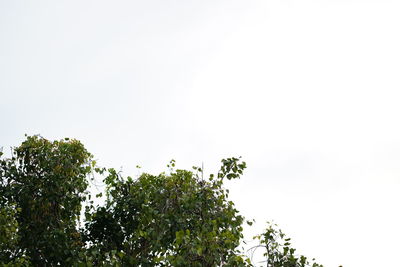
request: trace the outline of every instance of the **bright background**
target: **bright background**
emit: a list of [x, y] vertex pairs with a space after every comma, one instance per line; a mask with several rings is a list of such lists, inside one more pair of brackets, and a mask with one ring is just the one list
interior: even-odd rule
[[252, 1], [223, 0], [73, 1], [38, 1], [0, 0], [0, 144], [7, 152], [9, 146], [18, 146], [26, 134], [40, 134], [49, 139], [73, 137], [82, 141], [102, 165], [124, 169], [125, 175], [137, 175], [136, 165], [141, 165], [143, 171], [155, 173], [165, 170], [166, 165], [172, 157], [182, 169], [204, 163], [206, 173], [217, 171], [221, 157], [240, 156], [249, 164], [244, 178], [229, 185], [231, 196], [243, 214], [257, 221], [255, 228], [248, 232], [259, 232], [268, 220], [274, 220], [289, 235], [300, 253], [313, 257], [328, 267], [357, 267], [398, 266], [400, 230], [400, 123], [399, 87], [400, 57], [400, 2], [380, 0], [274, 0]]

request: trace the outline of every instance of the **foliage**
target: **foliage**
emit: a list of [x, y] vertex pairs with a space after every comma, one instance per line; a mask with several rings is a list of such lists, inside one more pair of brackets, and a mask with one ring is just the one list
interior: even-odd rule
[[[168, 165], [170, 172], [157, 175], [143, 173], [137, 179], [125, 178], [115, 170], [97, 167], [90, 154], [79, 141], [68, 138], [52, 142], [38, 136], [27, 136], [26, 140], [17, 148], [13, 149], [11, 158], [0, 158], [0, 266], [252, 266], [251, 261], [238, 249], [242, 241], [244, 217], [240, 215], [233, 202], [228, 199], [228, 191], [223, 186], [225, 180], [238, 179], [247, 165], [238, 158], [223, 159], [220, 172], [203, 180], [203, 169], [194, 167], [192, 171], [176, 169], [174, 160]], [[265, 255], [268, 266], [299, 267], [309, 266], [308, 258], [295, 256], [289, 242], [279, 230], [269, 227], [265, 233], [257, 237], [261, 246], [267, 249]], [[94, 205], [93, 197], [88, 191], [88, 186], [95, 172], [103, 177], [105, 200], [102, 205]], [[84, 218], [79, 218], [85, 202]], [[312, 267], [321, 267], [315, 263]]]
[[4, 202], [1, 202], [0, 207], [0, 264], [3, 266], [27, 266], [29, 263], [26, 258], [22, 255], [18, 255], [19, 250], [17, 245], [18, 243], [18, 235], [17, 231], [18, 227], [18, 224], [15, 218], [16, 212], [16, 207], [6, 206]]
[[305, 267], [309, 266], [314, 267], [323, 267], [323, 265], [317, 264], [314, 259], [310, 260], [306, 257], [302, 255], [298, 255], [295, 253], [296, 249], [291, 246], [291, 239], [287, 237], [281, 230], [277, 228], [277, 225], [268, 222], [268, 226], [264, 232], [260, 235], [255, 236], [254, 239], [259, 240], [260, 244], [251, 249], [253, 250], [253, 253], [255, 249], [263, 248], [264, 250], [263, 256], [265, 257], [265, 262], [267, 265], [267, 267]]
[[228, 193], [222, 186], [224, 178], [230, 179], [237, 178], [246, 166], [236, 158], [231, 158], [223, 161], [223, 166], [216, 179], [212, 176], [207, 180], [201, 179], [197, 173], [185, 170], [174, 170], [172, 161], [170, 174], [163, 173], [159, 175], [142, 174], [136, 181], [131, 178], [124, 179], [113, 169], [109, 170], [109, 175], [105, 178], [107, 199], [105, 206], [97, 207], [94, 213], [88, 213], [87, 234], [87, 239], [103, 252], [118, 251], [118, 255], [125, 264], [148, 266], [216, 266], [228, 262], [236, 266], [245, 265], [245, 260], [239, 255], [238, 246], [242, 237], [242, 227], [243, 217], [239, 215], [232, 202], [227, 199]]
[[11, 158], [0, 160], [0, 172], [2, 176], [1, 195], [5, 204], [13, 203], [18, 211], [15, 215], [15, 219], [18, 226], [18, 247], [22, 254], [27, 255], [34, 266], [58, 265], [69, 265], [84, 245], [80, 240], [80, 235], [76, 227], [81, 210], [81, 204], [86, 198], [88, 182], [86, 178], [91, 169], [87, 162], [92, 158], [79, 141], [66, 139], [52, 142], [36, 136], [26, 138], [21, 146], [15, 149]]

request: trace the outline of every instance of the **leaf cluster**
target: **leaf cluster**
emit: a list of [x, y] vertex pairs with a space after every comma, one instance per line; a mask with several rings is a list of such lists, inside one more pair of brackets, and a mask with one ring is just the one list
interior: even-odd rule
[[251, 249], [253, 253], [257, 249], [264, 249], [263, 255], [265, 259], [266, 267], [305, 267], [309, 266], [314, 267], [322, 267], [324, 266], [315, 262], [315, 259], [310, 260], [306, 257], [302, 255], [298, 255], [295, 248], [293, 248], [291, 242], [291, 238], [287, 237], [285, 233], [283, 233], [281, 229], [278, 228], [276, 224], [268, 223], [266, 230], [260, 235], [255, 236], [254, 239], [258, 240], [259, 244]]

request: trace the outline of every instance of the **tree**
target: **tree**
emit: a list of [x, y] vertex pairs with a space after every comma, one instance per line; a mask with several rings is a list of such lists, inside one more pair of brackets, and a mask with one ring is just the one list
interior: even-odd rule
[[[252, 266], [251, 262], [239, 248], [243, 238], [242, 226], [245, 221], [228, 197], [228, 191], [223, 187], [224, 181], [240, 178], [247, 164], [238, 158], [223, 159], [220, 172], [203, 180], [203, 170], [195, 167], [191, 170], [175, 169], [175, 162], [171, 161], [168, 172], [155, 175], [143, 173], [136, 179], [123, 176], [115, 170], [98, 167], [92, 156], [79, 141], [67, 139], [52, 142], [38, 136], [27, 136], [26, 140], [17, 148], [13, 149], [11, 158], [0, 158], [0, 266]], [[302, 257], [297, 257], [285, 242], [283, 250], [277, 249], [281, 244], [276, 237], [277, 232], [269, 228], [264, 234], [259, 236], [260, 246], [265, 246], [269, 252], [265, 254], [269, 266], [308, 267], [308, 261]], [[104, 204], [93, 205], [93, 197], [88, 191], [88, 186], [94, 174], [102, 175], [105, 188], [105, 199]], [[85, 216], [80, 218], [83, 207]]]
[[217, 177], [211, 176], [208, 180], [204, 180], [195, 172], [184, 170], [174, 170], [174, 160], [170, 164], [171, 169], [169, 174], [163, 173], [159, 175], [142, 174], [136, 181], [131, 178], [124, 179], [114, 170], [109, 170], [109, 175], [105, 178], [107, 199], [105, 205], [97, 207], [94, 213], [88, 213], [86, 228], [87, 241], [93, 244], [100, 252], [98, 262], [104, 262], [104, 255], [109, 255], [111, 251], [118, 251], [117, 255], [125, 265], [140, 266], [217, 266], [226, 262], [238, 266], [244, 266], [245, 262], [237, 249], [242, 237], [242, 226], [243, 218], [235, 208], [233, 202], [227, 200], [227, 191], [222, 188], [223, 180], [228, 179], [238, 178], [247, 165], [236, 158], [231, 158], [223, 161], [223, 166]]
[[82, 202], [86, 199], [88, 182], [86, 176], [91, 170], [89, 163], [91, 156], [79, 141], [66, 139], [52, 142], [37, 136], [28, 137], [20, 146], [14, 150], [11, 159], [2, 159], [0, 162], [2, 206], [10, 206], [11, 204], [15, 207], [14, 212], [9, 214], [15, 216], [15, 224], [12, 219], [8, 219], [13, 225], [18, 225], [18, 254], [28, 257], [34, 266], [70, 265], [84, 245], [81, 241], [80, 234], [77, 228]]

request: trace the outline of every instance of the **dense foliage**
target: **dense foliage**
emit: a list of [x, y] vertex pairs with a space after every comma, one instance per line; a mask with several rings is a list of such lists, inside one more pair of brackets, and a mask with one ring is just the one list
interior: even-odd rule
[[116, 251], [119, 259], [124, 265], [163, 266], [215, 266], [221, 263], [229, 263], [235, 265], [243, 265], [244, 261], [236, 249], [242, 237], [242, 227], [243, 217], [239, 215], [232, 202], [228, 201], [226, 191], [221, 186], [224, 178], [233, 178], [246, 167], [244, 163], [239, 163], [237, 159], [232, 158], [224, 161], [224, 167], [215, 179], [210, 178], [207, 182], [191, 171], [171, 169], [170, 175], [163, 173], [156, 176], [148, 174], [142, 174], [136, 181], [131, 178], [124, 179], [111, 169], [105, 180], [107, 199], [105, 205], [97, 207], [93, 213], [87, 212], [86, 239], [100, 252], [96, 263], [103, 263], [108, 259], [103, 255], [109, 255], [109, 251]]
[[77, 226], [82, 206], [82, 202], [86, 199], [88, 182], [86, 178], [91, 169], [88, 164], [91, 156], [85, 149], [81, 143], [75, 140], [66, 140], [51, 142], [45, 139], [33, 136], [24, 141], [21, 146], [15, 149], [11, 158], [0, 160], [1, 188], [1, 208], [14, 211], [6, 214], [12, 217], [8, 231], [10, 235], [16, 232], [14, 228], [18, 226], [17, 231], [18, 237], [12, 238], [18, 243], [14, 246], [18, 249], [9, 254], [17, 256], [27, 257], [34, 266], [41, 266], [61, 264], [68, 265], [78, 256], [78, 252], [84, 247]]
[[[30, 136], [19, 147], [14, 149], [11, 158], [0, 158], [0, 266], [252, 266], [251, 262], [239, 248], [243, 238], [242, 230], [244, 219], [236, 209], [233, 202], [228, 199], [228, 190], [223, 188], [224, 179], [235, 179], [241, 176], [247, 165], [238, 158], [223, 159], [220, 172], [203, 180], [201, 168], [195, 168], [191, 171], [175, 169], [175, 162], [171, 161], [168, 172], [155, 175], [144, 173], [137, 178], [123, 177], [113, 169], [98, 168], [80, 141], [67, 139], [51, 142], [38, 136]], [[282, 234], [270, 226], [265, 233], [257, 237], [260, 241], [259, 247], [264, 247], [267, 266], [284, 266], [293, 267], [312, 266], [305, 257], [296, 255], [287, 240], [281, 244]], [[94, 174], [102, 175], [105, 188], [105, 200], [103, 204], [95, 204], [88, 188]]]

